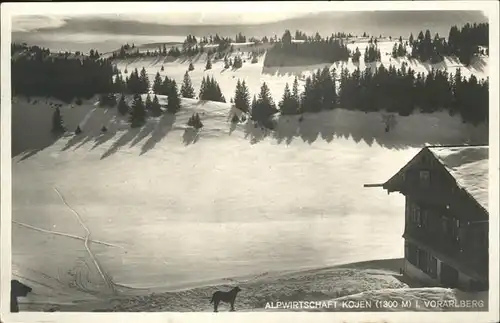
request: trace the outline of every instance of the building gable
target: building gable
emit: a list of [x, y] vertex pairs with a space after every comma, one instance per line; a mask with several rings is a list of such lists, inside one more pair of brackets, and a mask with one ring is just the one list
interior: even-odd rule
[[419, 186], [418, 177], [421, 170], [429, 171], [429, 195], [434, 195], [434, 198], [442, 198], [443, 202], [447, 200], [451, 202], [461, 200], [473, 208], [468, 210], [480, 208], [482, 213], [488, 218], [487, 201], [488, 197], [487, 182], [484, 184], [484, 176], [487, 180], [487, 146], [481, 146], [439, 147], [431, 146], [424, 148], [418, 153], [394, 175], [381, 186], [390, 193], [395, 191], [405, 194], [409, 190], [414, 190]]

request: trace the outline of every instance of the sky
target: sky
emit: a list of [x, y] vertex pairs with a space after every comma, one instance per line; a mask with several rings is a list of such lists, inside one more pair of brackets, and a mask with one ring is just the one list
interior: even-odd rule
[[167, 8], [161, 3], [140, 8], [141, 13], [130, 13], [131, 7], [118, 8], [114, 7], [113, 13], [102, 7], [97, 10], [73, 10], [69, 12], [62, 7], [58, 8], [64, 10], [49, 10], [45, 15], [43, 11], [32, 11], [35, 15], [29, 15], [30, 11], [24, 11], [22, 16], [13, 16], [12, 23], [12, 31], [28, 31], [41, 28], [64, 26], [66, 19], [90, 17], [107, 17], [113, 20], [129, 20], [141, 22], [175, 25], [246, 25], [259, 24], [279, 21], [316, 12], [332, 11], [333, 7], [327, 2], [316, 3], [312, 2], [288, 2], [285, 6], [278, 2], [201, 2], [190, 2], [186, 3], [170, 3]]

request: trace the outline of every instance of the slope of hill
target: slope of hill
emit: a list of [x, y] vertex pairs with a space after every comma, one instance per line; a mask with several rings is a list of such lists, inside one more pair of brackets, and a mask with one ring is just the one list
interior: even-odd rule
[[[131, 129], [125, 117], [118, 116], [115, 108], [99, 108], [92, 99], [79, 106], [62, 105], [62, 115], [69, 132], [80, 125], [83, 131], [79, 136], [69, 133], [58, 139], [49, 135], [53, 109], [42, 99], [35, 105], [18, 96], [13, 103], [13, 211], [13, 275], [32, 286], [36, 292], [24, 301], [24, 306], [40, 309], [54, 306], [71, 308], [82, 302], [97, 308], [112, 297], [127, 297], [218, 284], [225, 278], [259, 275], [263, 273], [316, 268], [373, 259], [397, 258], [402, 256], [403, 197], [363, 188], [363, 184], [383, 181], [408, 161], [424, 143], [455, 144], [465, 142], [482, 142], [487, 134], [487, 126], [473, 127], [444, 113], [396, 118], [396, 127], [388, 133], [384, 131], [380, 114], [338, 110], [305, 116], [301, 123], [296, 116], [279, 118], [277, 130], [272, 132], [257, 128], [251, 122], [232, 124], [229, 120], [235, 111], [230, 104], [183, 99], [180, 113], [150, 119], [143, 128]], [[199, 113], [204, 126], [199, 133], [185, 125], [194, 112]], [[187, 291], [185, 297], [194, 299], [182, 309], [198, 309], [201, 295]], [[108, 132], [100, 133], [101, 125], [107, 125]], [[309, 286], [311, 280], [303, 280], [304, 286]], [[395, 288], [393, 283], [380, 288]], [[352, 293], [368, 289], [353, 289]], [[159, 97], [163, 105], [166, 97]]]
[[[251, 95], [259, 93], [262, 82], [266, 82], [276, 103], [280, 100], [286, 83], [292, 84], [295, 76], [299, 77], [299, 84], [301, 91], [306, 77], [318, 69], [326, 66], [339, 70], [346, 66], [351, 72], [358, 67], [363, 71], [367, 67], [374, 69], [382, 64], [386, 67], [393, 65], [399, 69], [404, 61], [417, 73], [427, 74], [432, 69], [446, 70], [454, 74], [457, 68], [461, 69], [462, 76], [467, 78], [474, 74], [478, 79], [486, 78], [489, 72], [488, 67], [489, 56], [476, 57], [470, 67], [466, 67], [453, 57], [445, 57], [445, 61], [435, 64], [423, 63], [417, 60], [409, 60], [405, 58], [393, 59], [390, 55], [395, 41], [381, 41], [378, 45], [382, 54], [381, 62], [373, 63], [364, 63], [364, 49], [368, 44], [365, 39], [360, 39], [355, 42], [348, 43], [348, 48], [353, 52], [357, 46], [362, 53], [359, 64], [355, 64], [350, 60], [346, 62], [311, 64], [310, 60], [298, 58], [289, 58], [298, 60], [293, 62], [293, 66], [264, 67], [265, 54], [259, 57], [257, 63], [251, 64], [250, 52], [258, 49], [262, 46], [240, 45], [229, 57], [233, 59], [239, 54], [245, 61], [240, 69], [224, 69], [224, 64], [222, 60], [212, 62], [212, 69], [205, 70], [207, 54], [200, 54], [191, 59], [185, 57], [173, 60], [169, 57], [149, 57], [130, 59], [116, 60], [116, 63], [124, 78], [126, 77], [125, 70], [129, 73], [136, 68], [140, 71], [144, 66], [151, 82], [158, 71], [162, 78], [167, 76], [176, 80], [177, 84], [181, 84], [185, 73], [188, 69], [189, 63], [193, 63], [195, 69], [189, 73], [196, 92], [199, 92], [199, 85], [204, 76], [213, 76], [218, 82], [227, 101], [233, 96], [238, 79], [245, 80]], [[165, 71], [160, 71], [163, 65]]]

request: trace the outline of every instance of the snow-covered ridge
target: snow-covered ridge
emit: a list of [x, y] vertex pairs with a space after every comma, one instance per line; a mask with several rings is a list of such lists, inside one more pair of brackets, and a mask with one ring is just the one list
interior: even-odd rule
[[281, 98], [286, 83], [291, 85], [295, 77], [298, 77], [301, 91], [306, 78], [317, 70], [326, 66], [337, 69], [347, 68], [351, 72], [358, 68], [363, 71], [367, 67], [375, 69], [382, 64], [386, 67], [392, 65], [399, 69], [404, 62], [416, 73], [426, 74], [433, 69], [438, 70], [444, 70], [454, 74], [457, 68], [461, 69], [462, 76], [468, 78], [473, 74], [479, 79], [485, 79], [489, 74], [488, 63], [489, 57], [485, 56], [475, 57], [471, 65], [467, 67], [462, 64], [455, 57], [445, 57], [443, 62], [435, 64], [427, 63], [412, 59], [403, 58], [393, 59], [390, 54], [395, 41], [382, 41], [377, 44], [381, 52], [381, 61], [374, 63], [364, 63], [364, 48], [369, 44], [364, 42], [358, 43], [349, 43], [348, 48], [353, 52], [357, 46], [361, 52], [360, 62], [355, 64], [350, 58], [348, 62], [310, 64], [310, 59], [304, 59], [302, 63], [298, 61], [294, 62], [293, 66], [264, 67], [265, 54], [258, 57], [258, 63], [251, 64], [251, 51], [258, 49], [260, 45], [256, 48], [241, 46], [228, 56], [232, 59], [237, 56], [242, 57], [245, 61], [240, 69], [224, 69], [224, 60], [212, 61], [212, 69], [205, 70], [207, 53], [199, 54], [191, 59], [184, 57], [176, 59], [169, 57], [149, 57], [124, 59], [115, 61], [124, 78], [126, 77], [125, 70], [129, 73], [136, 68], [140, 71], [144, 67], [151, 81], [158, 71], [163, 79], [166, 75], [181, 85], [185, 73], [188, 69], [189, 63], [192, 62], [195, 69], [189, 73], [196, 92], [199, 91], [199, 85], [203, 77], [209, 75], [214, 77], [219, 84], [224, 95], [228, 99], [234, 95], [237, 79], [245, 80], [251, 96], [258, 93], [263, 81], [269, 86], [273, 98], [277, 103]]

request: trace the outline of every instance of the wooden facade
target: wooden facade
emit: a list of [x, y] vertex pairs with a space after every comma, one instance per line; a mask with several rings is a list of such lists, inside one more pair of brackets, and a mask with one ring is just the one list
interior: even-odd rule
[[488, 233], [488, 211], [465, 189], [459, 186], [453, 176], [427, 146], [421, 150], [412, 160], [382, 186], [389, 192], [399, 192], [405, 196], [405, 227], [403, 235], [405, 242], [405, 261], [403, 272], [410, 277], [431, 285], [458, 288], [466, 290], [486, 290], [488, 286]]

